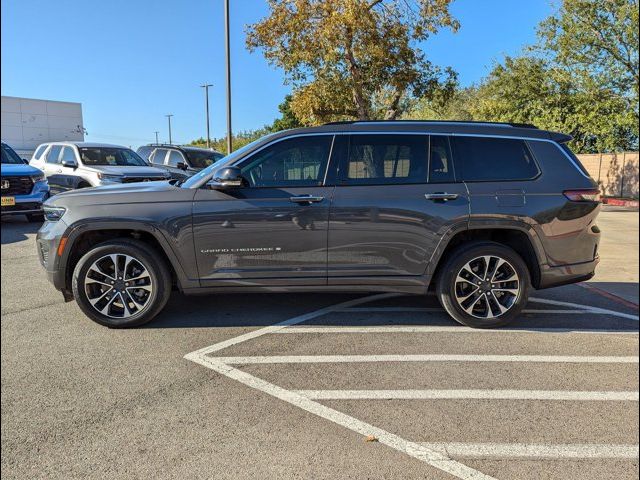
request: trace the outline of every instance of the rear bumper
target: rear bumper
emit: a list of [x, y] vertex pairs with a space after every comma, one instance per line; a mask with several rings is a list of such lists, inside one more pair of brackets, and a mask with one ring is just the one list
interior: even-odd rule
[[595, 269], [600, 260], [597, 256], [594, 260], [582, 263], [558, 266], [544, 266], [541, 270], [541, 274], [540, 283], [537, 289], [542, 289], [580, 282], [588, 280], [595, 275]]

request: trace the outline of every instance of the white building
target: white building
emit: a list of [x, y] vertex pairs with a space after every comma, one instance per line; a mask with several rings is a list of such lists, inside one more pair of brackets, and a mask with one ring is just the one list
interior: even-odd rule
[[36, 147], [43, 142], [54, 141], [84, 141], [84, 130], [82, 114], [82, 105], [79, 103], [1, 96], [1, 133], [2, 141], [8, 144], [23, 158], [30, 159]]

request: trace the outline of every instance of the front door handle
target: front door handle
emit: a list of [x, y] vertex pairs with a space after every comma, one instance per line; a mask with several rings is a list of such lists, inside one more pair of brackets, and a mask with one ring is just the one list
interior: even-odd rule
[[435, 201], [446, 201], [458, 199], [459, 195], [454, 193], [452, 194], [444, 192], [440, 192], [436, 193], [430, 194], [425, 194], [425, 198], [428, 200]]
[[318, 203], [323, 201], [324, 197], [320, 196], [304, 195], [300, 195], [302, 196], [298, 196], [290, 197], [290, 201], [294, 203]]

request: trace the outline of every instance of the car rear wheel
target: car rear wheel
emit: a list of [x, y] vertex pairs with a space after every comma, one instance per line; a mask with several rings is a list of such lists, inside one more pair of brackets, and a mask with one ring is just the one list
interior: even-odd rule
[[437, 294], [441, 304], [453, 319], [467, 326], [478, 328], [487, 328], [505, 325], [516, 318], [527, 303], [530, 286], [530, 275], [525, 262], [515, 251], [508, 247], [494, 242], [475, 242], [463, 246], [451, 253], [440, 271], [436, 286]]
[[75, 299], [84, 313], [97, 323], [114, 328], [119, 328], [139, 326], [153, 319], [164, 307], [169, 297], [171, 289], [171, 277], [164, 259], [146, 244], [133, 240], [123, 239], [100, 244], [84, 255], [75, 267], [72, 280], [72, 286]]

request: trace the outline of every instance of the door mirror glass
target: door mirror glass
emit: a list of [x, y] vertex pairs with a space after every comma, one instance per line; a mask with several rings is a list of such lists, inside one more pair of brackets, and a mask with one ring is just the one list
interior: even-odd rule
[[217, 171], [208, 185], [214, 188], [217, 187], [239, 187], [243, 186], [244, 182], [241, 172], [240, 168], [236, 167], [226, 167]]
[[65, 159], [63, 159], [61, 163], [63, 167], [74, 168], [74, 170], [78, 166], [75, 160]]

